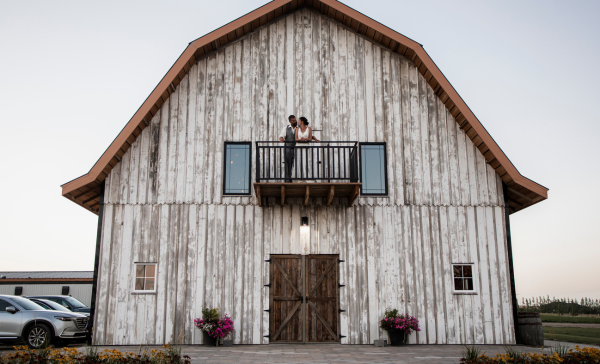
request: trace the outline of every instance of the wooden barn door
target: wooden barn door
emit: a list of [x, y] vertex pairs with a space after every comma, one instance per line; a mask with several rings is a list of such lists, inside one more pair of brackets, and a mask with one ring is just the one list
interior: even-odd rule
[[302, 258], [300, 255], [271, 255], [270, 274], [270, 318], [269, 342], [289, 342], [299, 343], [304, 342], [303, 335], [304, 328], [302, 319], [304, 310], [303, 303], [304, 280]]
[[331, 342], [339, 342], [339, 302], [338, 255], [271, 255], [270, 276], [270, 325], [269, 335], [271, 343]]
[[306, 342], [339, 342], [339, 298], [338, 259], [338, 255], [307, 255], [305, 261], [306, 291]]

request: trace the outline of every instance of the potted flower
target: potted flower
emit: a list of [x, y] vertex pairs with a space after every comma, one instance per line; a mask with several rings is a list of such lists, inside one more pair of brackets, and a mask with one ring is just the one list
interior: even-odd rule
[[413, 316], [406, 314], [399, 314], [397, 309], [395, 309], [390, 311], [386, 310], [385, 317], [380, 322], [380, 326], [382, 329], [387, 330], [391, 346], [397, 346], [404, 345], [406, 341], [406, 336], [414, 331], [420, 331], [418, 320]]
[[202, 319], [194, 319], [194, 325], [203, 332], [205, 345], [210, 345], [219, 346], [219, 344], [223, 345], [223, 341], [234, 331], [233, 323], [230, 317], [226, 313], [222, 318], [218, 315], [219, 308], [206, 308], [202, 310]]

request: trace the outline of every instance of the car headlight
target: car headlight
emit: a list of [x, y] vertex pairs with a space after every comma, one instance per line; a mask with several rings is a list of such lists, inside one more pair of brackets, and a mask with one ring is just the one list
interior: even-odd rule
[[72, 321], [72, 318], [71, 317], [55, 316], [55, 318], [61, 321]]

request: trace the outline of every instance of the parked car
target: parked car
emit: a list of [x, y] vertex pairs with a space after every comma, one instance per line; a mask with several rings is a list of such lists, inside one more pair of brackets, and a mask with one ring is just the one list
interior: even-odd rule
[[75, 341], [85, 340], [87, 333], [86, 329], [88, 321], [87, 317], [79, 313], [51, 310], [46, 310], [36, 303], [24, 297], [7, 295], [0, 295], [0, 341], [16, 341], [23, 340], [30, 348], [41, 348], [53, 343], [57, 345], [63, 345]]
[[[46, 310], [53, 310], [67, 312], [72, 312], [71, 310], [65, 307], [60, 304], [50, 300], [45, 299], [33, 298], [27, 298], [30, 300], [36, 303]], [[90, 314], [91, 313], [81, 312], [77, 312], [89, 318]]]
[[84, 313], [90, 313], [90, 307], [84, 306], [86, 305], [71, 296], [57, 295], [38, 295], [34, 296], [26, 296], [26, 298], [33, 298], [44, 299], [52, 301], [57, 303], [67, 308], [73, 312]]

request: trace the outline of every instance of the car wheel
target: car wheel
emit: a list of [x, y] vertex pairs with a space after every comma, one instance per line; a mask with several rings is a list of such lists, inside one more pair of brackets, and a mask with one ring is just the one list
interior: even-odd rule
[[47, 325], [41, 324], [36, 324], [28, 329], [25, 335], [25, 340], [27, 344], [30, 348], [35, 349], [43, 348], [48, 346], [51, 340], [51, 332]]

